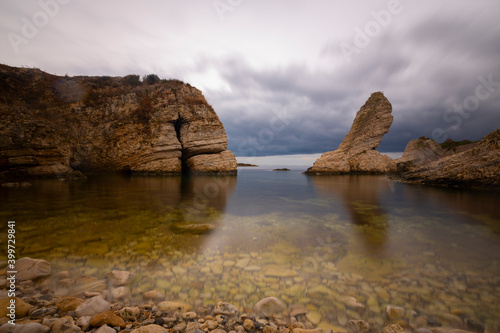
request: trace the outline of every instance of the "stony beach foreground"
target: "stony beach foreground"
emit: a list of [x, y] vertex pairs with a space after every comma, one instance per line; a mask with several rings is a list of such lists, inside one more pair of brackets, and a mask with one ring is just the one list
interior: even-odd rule
[[[130, 296], [130, 285], [135, 276], [131, 271], [112, 270], [102, 280], [89, 276], [83, 276], [73, 279], [67, 270], [53, 274], [51, 264], [45, 260], [26, 258], [18, 259], [16, 280], [4, 279], [0, 281], [1, 292], [0, 307], [0, 332], [32, 333], [63, 332], [90, 332], [107, 333], [120, 332], [225, 333], [261, 332], [266, 333], [378, 332], [389, 333], [415, 332], [420, 333], [484, 333], [498, 333], [498, 327], [485, 326], [472, 318], [468, 317], [467, 312], [458, 308], [447, 313], [429, 314], [412, 309], [390, 304], [383, 307], [370, 297], [365, 303], [352, 296], [341, 297], [344, 308], [342, 319], [339, 315], [337, 325], [322, 320], [322, 315], [308, 304], [286, 304], [277, 297], [270, 296], [259, 300], [252, 307], [242, 308], [222, 300], [206, 302], [199, 297], [193, 304], [172, 300], [165, 300], [165, 295], [157, 290], [144, 291], [141, 302], [132, 302]], [[361, 315], [365, 309], [376, 307], [381, 315], [370, 318]], [[16, 289], [16, 297], [9, 297], [8, 290]], [[63, 295], [60, 290], [72, 291]], [[8, 273], [5, 268], [1, 274]], [[415, 298], [422, 296], [415, 294]]]

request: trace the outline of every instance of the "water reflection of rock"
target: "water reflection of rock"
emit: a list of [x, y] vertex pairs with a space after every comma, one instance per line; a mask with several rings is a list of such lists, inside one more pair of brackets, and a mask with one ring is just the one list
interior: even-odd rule
[[179, 203], [180, 221], [174, 226], [173, 230], [179, 232], [184, 232], [198, 234], [211, 231], [214, 227], [213, 223], [217, 222], [221, 214], [225, 210], [228, 197], [232, 192], [236, 186], [237, 176], [204, 176], [200, 175], [183, 178], [181, 189], [181, 199]]
[[475, 223], [484, 225], [490, 229], [493, 233], [500, 237], [500, 207], [500, 193], [492, 191], [461, 190], [446, 188], [426, 186], [427, 187], [417, 186], [407, 186], [403, 188], [405, 197], [417, 207], [425, 207], [428, 212], [439, 210], [449, 211], [449, 214], [456, 216], [456, 222], [471, 223]]
[[379, 199], [389, 187], [385, 178], [373, 176], [351, 175], [345, 176], [318, 176], [310, 177], [315, 187], [322, 196], [335, 199], [341, 199], [350, 215], [351, 221], [357, 228], [364, 241], [365, 245], [371, 250], [380, 250], [386, 242], [388, 224], [387, 217], [385, 212], [379, 203]]
[[[179, 249], [189, 244], [194, 247], [200, 246], [199, 242], [186, 242], [185, 237], [173, 237], [171, 227], [175, 222], [184, 225], [210, 223], [217, 225], [216, 219], [226, 208], [226, 203], [236, 184], [236, 176], [198, 176], [186, 177], [176, 176], [154, 177], [123, 177], [110, 175], [96, 179], [89, 178], [87, 181], [79, 183], [61, 182], [57, 180], [35, 180], [30, 188], [22, 189], [0, 188], [0, 214], [7, 220], [15, 216], [18, 221], [19, 239], [23, 255], [50, 257], [65, 254], [102, 256], [114, 251], [119, 244], [129, 244], [130, 248], [139, 253], [153, 251], [151, 244], [152, 237], [163, 237], [168, 244]], [[195, 233], [201, 231], [195, 228]]]

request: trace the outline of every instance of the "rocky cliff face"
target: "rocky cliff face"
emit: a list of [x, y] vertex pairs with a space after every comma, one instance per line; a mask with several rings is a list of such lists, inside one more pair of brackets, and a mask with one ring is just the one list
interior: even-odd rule
[[[497, 129], [483, 138], [481, 141], [463, 147], [456, 152], [452, 149], [444, 150], [436, 143], [430, 139], [420, 139], [409, 143], [402, 158], [397, 161], [400, 169], [402, 178], [408, 181], [417, 183], [458, 186], [483, 187], [500, 188], [500, 129]], [[423, 143], [420, 147], [418, 143]], [[411, 145], [416, 146], [412, 148]]]
[[380, 154], [376, 149], [379, 145], [384, 135], [388, 132], [393, 120], [392, 113], [392, 106], [385, 96], [380, 91], [372, 94], [366, 102], [357, 113], [352, 126], [337, 150], [323, 154], [306, 173], [311, 174], [347, 174], [352, 173], [381, 174], [397, 171], [396, 164], [392, 159], [385, 155]]
[[124, 77], [62, 77], [48, 74], [36, 69], [16, 68], [1, 65], [0, 70], [0, 114], [2, 118], [0, 125], [0, 177], [7, 179], [34, 177], [40, 176], [49, 177], [77, 178], [88, 172], [113, 171], [129, 171], [133, 173], [156, 174], [174, 174], [183, 172], [204, 173], [236, 173], [236, 158], [227, 148], [227, 137], [223, 126], [215, 112], [196, 88], [176, 80], [161, 80], [152, 76], [142, 83], [135, 74]]
[[420, 167], [426, 165], [439, 159], [445, 156], [449, 155], [449, 152], [445, 151], [438, 143], [431, 139], [424, 137], [422, 137], [416, 140], [411, 140], [407, 145], [404, 152], [402, 157], [395, 160], [399, 171], [404, 172], [416, 167]]

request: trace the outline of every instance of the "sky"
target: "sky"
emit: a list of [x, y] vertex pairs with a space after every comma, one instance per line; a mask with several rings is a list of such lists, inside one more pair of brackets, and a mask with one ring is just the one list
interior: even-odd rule
[[409, 140], [425, 136], [441, 142], [449, 138], [477, 140], [500, 126], [500, 2], [496, 0], [465, 1], [461, 0], [429, 1], [395, 0], [384, 1], [244, 0], [22, 0], [1, 0], [0, 5], [0, 63], [15, 66], [35, 67], [57, 75], [102, 75], [119, 76], [154, 73], [165, 79], [176, 78], [199, 88], [220, 117], [228, 134], [229, 148], [238, 157], [321, 153], [336, 149], [349, 130], [356, 113], [373, 92], [382, 91], [392, 104], [394, 122], [377, 150], [384, 152], [402, 152]]

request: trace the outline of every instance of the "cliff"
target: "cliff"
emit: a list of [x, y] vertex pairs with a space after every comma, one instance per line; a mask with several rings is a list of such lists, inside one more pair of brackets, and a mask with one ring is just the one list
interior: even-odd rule
[[444, 149], [434, 140], [425, 137], [421, 137], [418, 139], [409, 141], [401, 158], [395, 160], [399, 171], [404, 172], [408, 171], [414, 168], [424, 166], [441, 158], [450, 155], [450, 153]]
[[500, 188], [500, 128], [483, 137], [481, 141], [461, 146], [444, 149], [431, 139], [423, 138], [413, 141], [408, 144], [402, 157], [396, 161], [402, 177], [406, 182], [466, 187]]
[[228, 174], [235, 173], [237, 168], [235, 156], [227, 149], [227, 138], [224, 128], [217, 115], [199, 90], [178, 80], [161, 80], [151, 74], [142, 83], [137, 75], [122, 77], [63, 77], [49, 74], [36, 69], [18, 68], [0, 65], [0, 113], [2, 120], [0, 124], [0, 179], [21, 179], [35, 177], [81, 178], [87, 172], [123, 171], [141, 174], [179, 174], [183, 172]]
[[357, 113], [350, 130], [341, 143], [337, 150], [325, 153], [305, 172], [308, 174], [348, 174], [352, 173], [369, 174], [380, 174], [396, 172], [396, 165], [392, 159], [385, 155], [380, 154], [376, 149], [379, 145], [383, 137], [389, 130], [393, 120], [392, 113], [392, 106], [385, 96], [380, 91], [372, 94], [369, 98]]

